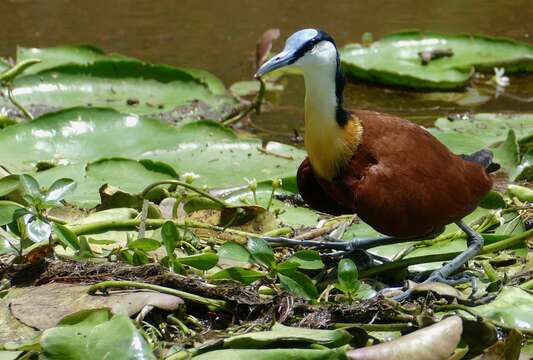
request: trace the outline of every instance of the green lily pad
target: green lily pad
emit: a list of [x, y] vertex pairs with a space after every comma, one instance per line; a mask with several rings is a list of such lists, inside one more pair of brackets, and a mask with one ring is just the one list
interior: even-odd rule
[[[115, 54], [107, 55], [99, 49], [89, 46], [65, 46], [41, 49], [18, 48], [17, 62], [29, 59], [38, 59], [42, 61], [38, 66], [29, 70], [14, 81], [13, 94], [15, 98], [35, 115], [70, 107], [83, 106], [108, 107], [124, 112], [154, 116], [173, 122], [185, 120], [209, 118], [216, 120], [227, 118], [235, 109], [239, 101], [229, 94], [221, 81], [213, 75], [203, 70], [174, 68], [169, 66], [152, 64]], [[0, 100], [0, 104], [9, 108], [14, 107], [6, 100]]]
[[[13, 173], [33, 172], [38, 164], [45, 163], [56, 167], [34, 174], [43, 185], [49, 185], [58, 178], [70, 178], [78, 181], [78, 189], [67, 197], [67, 201], [82, 207], [92, 207], [99, 202], [98, 189], [105, 183], [117, 186], [122, 190], [133, 193], [139, 192], [151, 182], [172, 178], [176, 173], [195, 172], [201, 176], [194, 184], [212, 187], [225, 187], [244, 184], [244, 177], [256, 177], [260, 182], [275, 178], [293, 178], [297, 167], [305, 155], [303, 151], [287, 145], [270, 142], [267, 148], [277, 155], [261, 152], [261, 141], [256, 139], [240, 139], [230, 130], [212, 121], [199, 121], [175, 127], [131, 114], [127, 115], [108, 109], [74, 108], [44, 115], [31, 122], [10, 127], [0, 131], [0, 164]], [[6, 178], [3, 195], [18, 188], [14, 178]], [[125, 159], [111, 159], [115, 157], [148, 160], [139, 162]], [[281, 157], [276, 154], [284, 154], [292, 157]], [[161, 160], [169, 165], [155, 163]], [[283, 207], [279, 201], [276, 206]]]
[[[495, 67], [504, 67], [508, 73], [533, 71], [533, 46], [508, 39], [468, 34], [442, 34], [430, 32], [407, 31], [388, 35], [366, 47], [359, 44], [351, 44], [340, 49], [341, 63], [349, 75], [355, 78], [384, 84], [414, 88], [439, 89], [455, 89], [465, 87], [469, 82], [475, 69], [481, 71], [490, 71]], [[419, 54], [423, 52], [431, 52], [436, 51], [446, 51], [451, 50], [451, 55], [433, 59], [424, 65]]]
[[533, 306], [533, 295], [517, 287], [505, 287], [495, 300], [487, 304], [475, 307], [473, 309], [489, 319], [502, 323], [508, 326], [530, 331], [533, 329], [533, 314], [531, 310]]

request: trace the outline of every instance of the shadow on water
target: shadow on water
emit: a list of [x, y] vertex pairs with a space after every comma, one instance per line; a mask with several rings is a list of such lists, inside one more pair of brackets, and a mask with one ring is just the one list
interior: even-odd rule
[[[410, 28], [450, 32], [470, 32], [509, 37], [521, 41], [532, 42], [533, 30], [533, 3], [529, 0], [377, 0], [367, 1], [343, 0], [331, 2], [320, 0], [271, 0], [265, 1], [221, 0], [160, 0], [96, 0], [89, 2], [82, 0], [2, 0], [0, 4], [0, 20], [2, 24], [0, 39], [0, 54], [13, 56], [17, 44], [25, 46], [48, 46], [67, 43], [90, 43], [112, 52], [118, 52], [159, 63], [207, 69], [220, 77], [228, 85], [236, 81], [250, 79], [253, 70], [250, 58], [257, 37], [267, 28], [279, 27], [283, 38], [302, 27], [319, 27], [331, 33], [340, 45], [359, 40], [363, 32], [372, 32], [376, 39], [389, 32]], [[416, 93], [351, 83], [346, 90], [346, 102], [348, 106], [391, 112], [428, 125], [435, 116], [466, 111], [533, 111], [533, 103], [528, 97], [533, 95], [532, 77], [512, 77], [510, 89], [496, 99], [492, 94], [436, 93]], [[281, 96], [277, 96], [275, 110], [255, 118], [254, 123], [270, 138], [285, 140], [303, 125], [303, 81], [296, 76], [286, 82], [286, 89]], [[282, 40], [274, 44], [275, 51], [282, 46]], [[481, 102], [479, 96], [489, 96]]]

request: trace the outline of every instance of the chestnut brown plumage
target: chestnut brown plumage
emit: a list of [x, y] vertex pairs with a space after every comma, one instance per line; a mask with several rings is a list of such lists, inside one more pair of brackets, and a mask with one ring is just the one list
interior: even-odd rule
[[492, 183], [483, 164], [467, 160], [450, 152], [447, 148], [426, 130], [410, 122], [391, 115], [370, 111], [356, 110], [351, 113], [351, 121], [360, 121], [363, 131], [362, 140], [351, 158], [332, 181], [325, 180], [315, 176], [308, 158], [298, 168], [297, 178], [299, 191], [304, 200], [312, 207], [324, 212], [337, 214], [355, 212], [364, 221], [383, 234], [398, 237], [421, 237], [434, 233], [446, 225], [460, 220], [476, 208], [483, 197], [491, 188]]
[[486, 149], [470, 155], [456, 155], [421, 126], [391, 115], [363, 110], [347, 111], [343, 106], [344, 77], [335, 43], [329, 35], [317, 29], [304, 29], [293, 34], [286, 42], [284, 50], [261, 66], [255, 76], [260, 76], [286, 65], [296, 65], [302, 69], [306, 86], [305, 113], [305, 145], [308, 156], [298, 169], [297, 180], [300, 194], [311, 207], [330, 214], [354, 213], [379, 232], [388, 235], [370, 239], [357, 239], [347, 242], [300, 241], [292, 239], [270, 238], [265, 240], [289, 245], [310, 246], [335, 249], [345, 254], [351, 251], [409, 239], [428, 237], [442, 230], [446, 224], [455, 223], [468, 235], [468, 248], [452, 261], [430, 275], [426, 281], [443, 281], [481, 251], [483, 238], [460, 220], [476, 208], [483, 197], [491, 188], [492, 183], [487, 168], [491, 168], [492, 153]]

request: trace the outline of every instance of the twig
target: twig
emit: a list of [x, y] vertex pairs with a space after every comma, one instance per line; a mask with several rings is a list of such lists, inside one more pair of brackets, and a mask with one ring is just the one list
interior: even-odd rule
[[183, 291], [162, 286], [132, 281], [105, 281], [91, 286], [88, 291], [89, 295], [94, 295], [97, 291], [105, 292], [110, 288], [130, 288], [145, 289], [176, 296], [189, 301], [205, 305], [218, 310], [228, 310], [229, 308], [227, 302], [223, 300], [212, 299], [189, 293]]
[[164, 180], [153, 183], [149, 185], [145, 188], [141, 194], [141, 198], [145, 198], [149, 191], [161, 185], [167, 184], [180, 186], [188, 189], [193, 191], [210, 200], [218, 204], [224, 208], [231, 207], [233, 206], [220, 199], [212, 195], [205, 191], [201, 190], [194, 186], [188, 183], [182, 181], [169, 179], [170, 180]]
[[259, 114], [261, 111], [261, 107], [264, 97], [266, 90], [266, 86], [264, 80], [260, 78], [257, 78], [260, 84], [260, 87], [258, 93], [254, 99], [250, 107], [241, 113], [234, 117], [225, 120], [221, 123], [225, 126], [229, 126], [239, 121], [255, 110], [256, 114]]
[[27, 110], [17, 101], [15, 99], [12, 94], [12, 89], [10, 85], [8, 85], [7, 89], [8, 97], [11, 103], [21, 111], [26, 118], [26, 119], [30, 120], [30, 121], [34, 119], [31, 113]]
[[260, 152], [265, 154], [270, 155], [288, 160], [294, 160], [294, 157], [289, 155], [282, 154], [271, 151], [264, 147], [258, 146], [257, 149]]

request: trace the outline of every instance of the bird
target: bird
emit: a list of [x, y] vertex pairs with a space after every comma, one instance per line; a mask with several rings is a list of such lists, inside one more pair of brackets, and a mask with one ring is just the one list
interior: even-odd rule
[[[442, 232], [446, 225], [454, 223], [467, 235], [467, 250], [429, 275], [425, 282], [447, 282], [452, 274], [460, 269], [483, 249], [483, 237], [461, 220], [477, 207], [482, 199], [492, 189], [492, 180], [488, 174], [499, 167], [492, 162], [493, 155], [487, 148], [468, 155], [456, 155], [424, 128], [407, 120], [389, 114], [367, 110], [347, 109], [343, 102], [343, 92], [346, 82], [335, 42], [329, 34], [318, 29], [304, 29], [296, 32], [287, 39], [283, 50], [261, 65], [254, 77], [259, 78], [277, 69], [287, 66], [300, 67], [305, 83], [305, 118], [304, 141], [307, 156], [297, 170], [298, 193], [311, 208], [330, 214], [354, 214], [384, 236], [368, 239], [353, 240], [344, 245], [334, 242], [307, 241], [305, 245], [341, 249], [367, 248], [401, 241], [430, 238]], [[297, 240], [286, 239], [286, 244], [298, 244]]]

